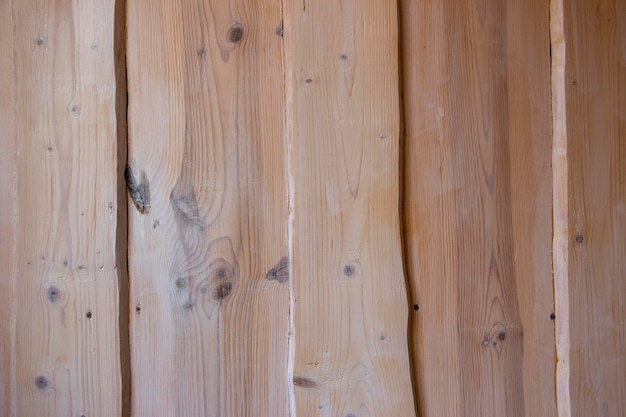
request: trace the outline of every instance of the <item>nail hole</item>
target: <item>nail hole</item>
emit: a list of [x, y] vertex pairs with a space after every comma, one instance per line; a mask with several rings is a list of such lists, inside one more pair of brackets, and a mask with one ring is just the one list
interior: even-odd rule
[[551, 320], [555, 320], [556, 316], [555, 313], [551, 313], [550, 318]]
[[415, 311], [419, 311], [420, 310], [420, 306], [417, 304], [416, 303], [413, 307], [413, 308]]
[[87, 319], [91, 319], [92, 317], [92, 313], [91, 311], [87, 311], [86, 316]]
[[311, 78], [307, 78], [305, 81], [305, 83], [311, 83], [312, 81], [312, 79]]

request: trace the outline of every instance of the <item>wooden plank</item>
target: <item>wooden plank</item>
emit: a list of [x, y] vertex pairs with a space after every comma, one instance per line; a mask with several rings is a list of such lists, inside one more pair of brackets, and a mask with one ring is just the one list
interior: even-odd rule
[[287, 118], [290, 131], [293, 215], [293, 296], [294, 354], [293, 358], [294, 410], [297, 416], [414, 416], [406, 333], [408, 315], [399, 226], [399, 120], [397, 12], [395, 2], [353, 1], [338, 2], [285, 2]]
[[129, 184], [136, 203], [129, 206], [129, 254], [131, 289], [131, 356], [133, 381], [132, 416], [286, 416], [288, 412], [287, 366], [287, 341], [289, 302], [286, 235], [287, 198], [284, 162], [281, 9], [279, 0], [232, 1], [184, 1], [154, 0], [129, 3], [128, 15], [129, 149]]
[[554, 416], [555, 409], [553, 311], [550, 250], [551, 240], [550, 110], [548, 1], [536, 0], [526, 3], [511, 1], [419, 2], [401, 1], [402, 49], [405, 138], [404, 211], [407, 268], [414, 311], [410, 328], [417, 400], [420, 415], [473, 416]]
[[571, 417], [593, 416], [614, 417], [625, 415], [626, 406], [626, 152], [626, 3], [619, 1], [575, 1], [564, 2], [565, 64], [564, 82], [566, 113], [567, 143], [568, 247], [568, 307], [562, 314], [568, 314], [570, 351], [569, 365]]
[[569, 240], [568, 217], [567, 133], [565, 87], [565, 40], [563, 14], [563, 0], [550, 0], [551, 66], [551, 77], [553, 141], [552, 159], [553, 197], [553, 245], [552, 250], [555, 305], [555, 312], [558, 316], [555, 323], [555, 337], [557, 361], [556, 366], [556, 376], [557, 412], [559, 417], [571, 417], [570, 385], [570, 359], [568, 258]]
[[14, 295], [13, 398], [13, 416], [119, 416], [121, 412], [118, 316], [118, 287], [115, 253], [116, 219], [116, 144], [115, 85], [113, 42], [114, 3], [90, 0], [56, 1], [44, 2], [25, 0], [13, 2], [12, 18], [14, 66], [16, 134], [13, 138], [17, 148], [17, 209], [15, 291]]
[[13, 295], [15, 258], [15, 197], [15, 137], [14, 89], [12, 4], [12, 0], [0, 0], [0, 28], [6, 28], [0, 38], [0, 71], [0, 150], [0, 196], [0, 262], [0, 269], [2, 273], [0, 280], [0, 350], [0, 415], [9, 416], [11, 405], [11, 359]]

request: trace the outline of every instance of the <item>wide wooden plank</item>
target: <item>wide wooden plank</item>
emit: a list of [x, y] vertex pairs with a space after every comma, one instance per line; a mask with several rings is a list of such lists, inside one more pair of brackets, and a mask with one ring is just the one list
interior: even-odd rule
[[555, 416], [553, 312], [550, 247], [551, 243], [551, 197], [550, 152], [551, 146], [548, 1], [412, 1], [400, 1], [405, 136], [404, 209], [407, 266], [414, 309], [411, 325], [412, 356], [419, 414], [427, 416]]
[[121, 412], [121, 388], [118, 321], [118, 285], [115, 254], [116, 220], [116, 87], [114, 69], [114, 3], [91, 0], [37, 1], [13, 1], [12, 25], [3, 27], [3, 33], [14, 31], [13, 49], [4, 56], [14, 53], [15, 113], [15, 135], [10, 136], [16, 145], [16, 210], [17, 214], [14, 305], [13, 384], [13, 412], [15, 416], [119, 416]]
[[279, 0], [188, 1], [154, 0], [128, 3], [129, 163], [127, 175], [131, 198], [129, 221], [129, 255], [131, 290], [131, 356], [133, 385], [132, 416], [286, 416], [288, 412], [287, 365], [287, 342], [289, 303], [286, 236], [287, 202], [283, 132], [283, 92], [281, 8]]
[[557, 277], [568, 280], [567, 307], [563, 314], [568, 314], [569, 350], [569, 394], [563, 401], [571, 401], [571, 417], [593, 416], [612, 417], [623, 416], [626, 408], [626, 98], [626, 2], [600, 0], [592, 1], [573, 0], [563, 3], [565, 54], [564, 82], [567, 142], [567, 234], [568, 265], [567, 276]]
[[403, 270], [399, 224], [399, 118], [397, 9], [395, 2], [347, 0], [327, 3], [305, 1], [285, 2], [287, 113], [292, 181], [293, 319], [293, 360], [294, 409], [297, 416], [414, 416], [407, 339], [408, 307]]
[[0, 415], [9, 416], [11, 403], [11, 356], [13, 291], [15, 259], [15, 204], [16, 200], [14, 171], [15, 167], [15, 133], [13, 51], [12, 0], [0, 0], [0, 27], [6, 29], [0, 33], [0, 64], [0, 127], [0, 187], [0, 260], [0, 311], [0, 376]]

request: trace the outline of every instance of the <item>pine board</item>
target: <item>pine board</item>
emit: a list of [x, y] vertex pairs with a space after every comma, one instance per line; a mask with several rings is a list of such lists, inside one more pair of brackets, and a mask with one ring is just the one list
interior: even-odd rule
[[554, 381], [554, 333], [551, 317], [553, 307], [551, 271], [551, 142], [548, 2], [539, 0], [524, 3], [511, 1], [417, 2], [408, 0], [400, 2], [404, 111], [404, 192], [405, 254], [413, 311], [410, 329], [413, 370], [419, 414], [427, 416], [553, 416], [556, 412]]
[[403, 269], [399, 223], [399, 119], [397, 10], [395, 3], [370, 0], [321, 3], [303, 0], [285, 2], [285, 36], [287, 116], [291, 181], [293, 274], [293, 408], [297, 417], [320, 416], [370, 417], [377, 416], [414, 416], [406, 331], [409, 314]]
[[614, 417], [622, 416], [626, 407], [626, 124], [626, 3], [619, 1], [575, 1], [563, 2], [563, 23], [565, 46], [565, 63], [564, 82], [567, 137], [567, 163], [568, 233], [567, 238], [569, 286], [563, 313], [568, 315], [569, 353], [569, 394], [563, 401], [571, 402], [571, 417], [591, 416]]
[[12, 391], [12, 411], [14, 416], [91, 416], [116, 417], [121, 415], [121, 388], [118, 319], [118, 284], [115, 253], [117, 198], [116, 118], [115, 107], [116, 90], [113, 47], [114, 37], [114, 3], [88, 0], [38, 2], [23, 0], [12, 3], [12, 24], [4, 28], [5, 33], [13, 31], [13, 48], [7, 55], [14, 54], [14, 71], [10, 73], [14, 83], [15, 134], [3, 136], [9, 148], [16, 146], [16, 215], [14, 293], [9, 300], [13, 302]]
[[128, 45], [129, 133], [128, 183], [132, 200], [129, 204], [129, 249], [131, 313], [132, 415], [136, 417], [172, 416], [288, 416], [287, 361], [289, 290], [287, 266], [287, 193], [284, 155], [281, 3], [274, 0], [236, 1], [185, 1], [153, 0], [129, 3], [127, 14]]
[[11, 403], [11, 362], [12, 318], [15, 257], [15, 209], [16, 196], [14, 183], [15, 155], [15, 125], [14, 102], [12, 1], [13, 0], [1, 0], [0, 5], [0, 28], [9, 28], [0, 35], [0, 68], [0, 149], [0, 194], [0, 249], [0, 270], [2, 274], [0, 278], [0, 323], [0, 415], [9, 416]]

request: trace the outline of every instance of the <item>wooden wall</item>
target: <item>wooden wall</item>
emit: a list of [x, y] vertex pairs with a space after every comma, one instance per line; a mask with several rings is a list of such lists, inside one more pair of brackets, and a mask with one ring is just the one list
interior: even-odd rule
[[618, 417], [626, 413], [626, 206], [626, 5], [618, 0], [412, 1], [345, 0], [332, 2], [265, 0], [242, 1], [0, 0], [0, 265], [0, 416], [319, 416], [336, 417], [413, 416]]

